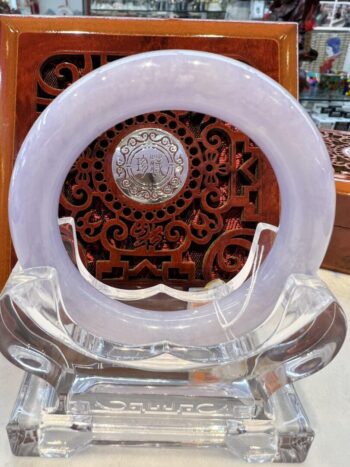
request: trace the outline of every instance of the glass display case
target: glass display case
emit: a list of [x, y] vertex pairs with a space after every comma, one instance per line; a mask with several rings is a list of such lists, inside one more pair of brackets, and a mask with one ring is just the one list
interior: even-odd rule
[[110, 16], [166, 17], [213, 19], [221, 19], [252, 20], [263, 19], [267, 2], [263, 0], [252, 1], [248, 0], [239, 1], [221, 0], [116, 0], [87, 0], [84, 5], [84, 9], [87, 15]]
[[339, 29], [346, 28], [350, 28], [350, 2], [344, 2], [340, 0], [335, 0], [331, 1], [321, 1], [316, 18], [317, 28], [322, 29], [335, 28]]
[[89, 6], [90, 10], [88, 14], [105, 16], [107, 15], [122, 16], [157, 17], [192, 17], [220, 19], [225, 17], [226, 5], [226, 0], [213, 0], [208, 2], [201, 0], [190, 1], [186, 0], [137, 0], [133, 1], [125, 0], [93, 0]]
[[[350, 127], [350, 28], [338, 26], [334, 27], [321, 25], [316, 27], [312, 32], [311, 43], [311, 51], [315, 51], [315, 59], [311, 61], [300, 61], [300, 99], [303, 104], [319, 128], [334, 129], [347, 131]], [[335, 23], [331, 19], [330, 24], [339, 24], [339, 22]]]

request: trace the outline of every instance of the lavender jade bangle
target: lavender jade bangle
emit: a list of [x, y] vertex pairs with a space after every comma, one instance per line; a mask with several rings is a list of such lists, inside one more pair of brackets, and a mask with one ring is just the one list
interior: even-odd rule
[[[327, 152], [317, 129], [297, 101], [276, 82], [256, 70], [237, 61], [217, 55], [193, 51], [174, 50], [153, 52], [131, 56], [114, 62], [95, 70], [68, 88], [42, 113], [30, 131], [19, 153], [13, 173], [10, 190], [9, 214], [13, 243], [21, 265], [25, 268], [48, 265], [57, 269], [64, 305], [71, 318], [84, 328], [95, 334], [122, 344], [137, 345], [168, 341], [181, 345], [207, 345], [216, 344], [255, 328], [271, 313], [288, 276], [292, 273], [314, 273], [322, 262], [332, 229], [335, 204], [335, 193], [332, 170]], [[248, 290], [247, 282], [230, 295], [194, 310], [185, 310], [173, 312], [142, 311], [104, 296], [81, 277], [69, 258], [63, 246], [58, 227], [57, 216], [59, 197], [66, 175], [74, 162], [87, 145], [105, 130], [135, 115], [165, 109], [194, 111], [211, 115], [233, 124], [249, 135], [261, 148], [269, 159], [279, 182], [282, 206], [280, 228], [271, 252], [261, 266], [255, 289], [243, 317], [235, 322], [229, 336], [217, 319], [218, 308], [230, 322], [239, 312]]]

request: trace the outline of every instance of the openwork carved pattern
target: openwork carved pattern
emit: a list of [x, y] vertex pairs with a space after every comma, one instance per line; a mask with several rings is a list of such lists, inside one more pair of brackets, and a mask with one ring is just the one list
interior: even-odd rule
[[331, 160], [335, 173], [335, 179], [344, 180], [350, 180], [350, 137], [348, 132], [333, 130], [321, 130], [322, 134], [331, 158]]
[[[100, 280], [110, 285], [129, 288], [149, 286], [161, 282], [178, 288], [199, 287], [216, 278], [228, 280], [237, 274], [246, 260], [257, 223], [265, 220], [262, 208], [262, 177], [266, 171], [273, 172], [260, 150], [248, 137], [235, 128], [213, 117], [191, 112], [174, 112], [166, 111], [136, 116], [109, 129], [89, 145], [77, 160], [67, 177], [61, 194], [60, 216], [74, 216], [84, 262], [91, 273]], [[118, 146], [130, 134], [138, 130], [156, 128], [172, 134], [181, 144], [187, 155], [188, 173], [176, 195], [155, 203], [143, 203], [127, 195], [116, 182], [113, 166], [113, 157]], [[38, 81], [37, 110], [41, 111], [52, 99], [73, 82], [93, 69], [118, 57], [85, 54], [52, 57], [42, 65]], [[276, 188], [276, 182], [271, 174], [269, 180]]]
[[63, 54], [50, 57], [41, 65], [37, 78], [37, 90], [36, 105], [38, 114], [44, 110], [47, 105], [65, 89], [80, 78], [95, 69], [121, 57], [117, 55], [110, 55], [105, 53], [95, 54], [86, 53], [82, 54]]

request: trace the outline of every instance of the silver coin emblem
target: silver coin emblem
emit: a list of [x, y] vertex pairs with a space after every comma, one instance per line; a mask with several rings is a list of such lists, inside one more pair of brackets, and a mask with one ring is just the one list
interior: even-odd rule
[[188, 158], [184, 148], [179, 140], [166, 131], [155, 128], [144, 128], [132, 132], [121, 140], [116, 149], [112, 159], [112, 170], [115, 181], [120, 190], [131, 199], [140, 203], [149, 204], [161, 203], [174, 197], [182, 188], [186, 180], [188, 172]]

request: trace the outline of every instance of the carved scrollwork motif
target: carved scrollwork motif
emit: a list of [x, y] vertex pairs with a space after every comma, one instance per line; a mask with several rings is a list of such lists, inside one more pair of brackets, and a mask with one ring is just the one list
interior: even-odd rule
[[212, 270], [223, 280], [228, 280], [234, 275], [238, 273], [244, 263], [251, 246], [254, 233], [254, 229], [243, 229], [237, 228], [232, 230], [228, 230], [215, 240], [209, 248], [204, 258], [203, 264], [204, 276], [208, 281], [212, 279]]
[[335, 179], [350, 181], [350, 138], [348, 132], [332, 130], [321, 130], [328, 150], [330, 154], [331, 160], [335, 173]]
[[[235, 128], [213, 117], [192, 112], [166, 111], [136, 116], [108, 129], [86, 148], [69, 172], [62, 190], [59, 215], [75, 217], [78, 238], [86, 266], [97, 279], [114, 286], [130, 288], [150, 286], [160, 282], [179, 288], [200, 287], [215, 278], [229, 279], [236, 275], [245, 263], [257, 223], [266, 220], [266, 197], [263, 193], [262, 179], [270, 170], [268, 179], [272, 185], [267, 190], [268, 194], [277, 187], [272, 171], [258, 147], [245, 135]], [[39, 112], [66, 87], [93, 69], [117, 57], [100, 54], [78, 54], [50, 57], [41, 67], [37, 84], [37, 108]], [[171, 136], [160, 143], [162, 132]], [[184, 152], [179, 152], [174, 141], [178, 141]], [[148, 184], [150, 175], [154, 183], [151, 191]], [[135, 134], [137, 150], [133, 159]], [[140, 148], [146, 152], [143, 158]], [[180, 183], [175, 186], [176, 177]]]
[[42, 63], [37, 76], [37, 111], [40, 112], [57, 96], [70, 85], [93, 70], [103, 65], [120, 57], [117, 55], [108, 55], [104, 53], [96, 54], [85, 53], [79, 54], [70, 53], [57, 55], [50, 57]]

